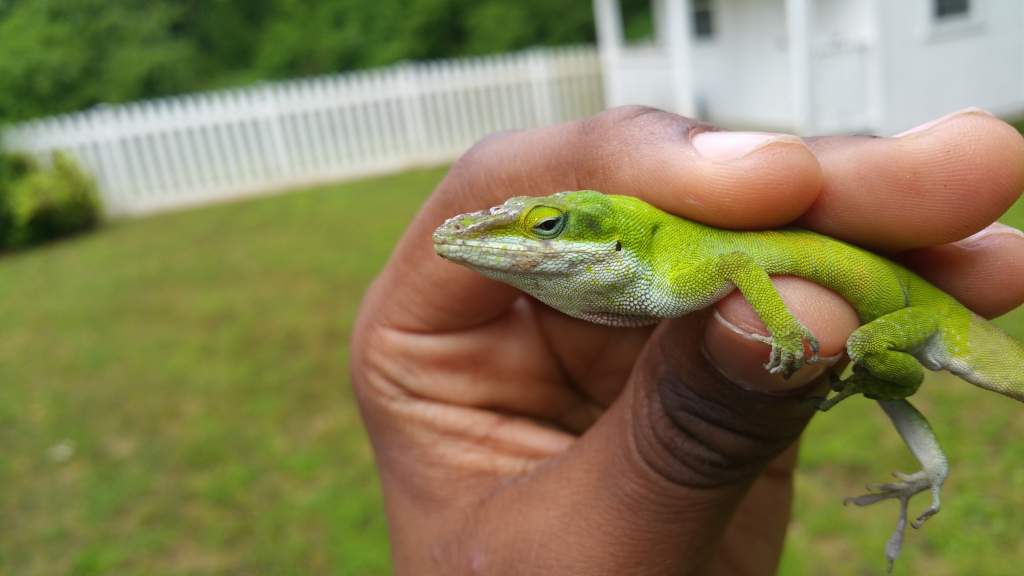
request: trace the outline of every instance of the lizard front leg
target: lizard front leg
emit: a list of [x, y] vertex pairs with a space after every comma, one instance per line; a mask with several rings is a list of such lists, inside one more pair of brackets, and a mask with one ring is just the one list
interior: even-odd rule
[[906, 400], [878, 400], [879, 404], [888, 416], [914, 456], [922, 466], [921, 470], [912, 474], [894, 472], [897, 482], [868, 485], [869, 493], [845, 499], [844, 503], [866, 506], [888, 499], [898, 499], [900, 503], [900, 512], [896, 528], [888, 540], [886, 547], [886, 557], [890, 574], [895, 559], [900, 552], [907, 522], [908, 504], [911, 497], [926, 490], [930, 490], [932, 497], [931, 505], [912, 524], [914, 528], [920, 528], [925, 521], [939, 511], [941, 488], [949, 473], [948, 461], [925, 417]]
[[716, 257], [713, 263], [714, 270], [726, 281], [736, 286], [761, 319], [771, 336], [763, 340], [771, 345], [770, 359], [764, 366], [770, 373], [780, 373], [787, 377], [805, 364], [805, 341], [812, 353], [806, 361], [812, 363], [818, 361], [819, 343], [812, 333], [796, 319], [786, 306], [765, 269], [746, 253], [733, 252]]

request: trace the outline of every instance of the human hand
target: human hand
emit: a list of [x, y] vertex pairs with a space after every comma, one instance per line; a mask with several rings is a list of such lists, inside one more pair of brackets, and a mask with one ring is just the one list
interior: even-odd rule
[[[352, 379], [377, 457], [389, 520], [396, 573], [770, 574], [775, 571], [788, 520], [795, 441], [814, 410], [805, 399], [826, 366], [812, 364], [785, 381], [763, 370], [769, 347], [736, 332], [766, 333], [752, 310], [735, 294], [707, 313], [666, 321], [656, 328], [613, 329], [568, 318], [507, 287], [434, 256], [430, 236], [448, 216], [495, 205], [514, 195], [540, 195], [585, 188], [636, 195], [667, 211], [722, 227], [763, 228], [792, 223], [890, 253], [913, 249], [908, 262], [981, 314], [993, 316], [1024, 301], [1024, 237], [996, 228], [962, 242], [958, 240], [986, 227], [1012, 203], [1024, 185], [1024, 142], [1012, 128], [983, 113], [967, 112], [898, 138], [835, 137], [802, 141], [791, 136], [716, 132], [708, 125], [650, 109], [623, 107], [580, 122], [488, 137], [457, 162], [415, 219], [362, 305], [352, 345]], [[797, 318], [819, 338], [822, 356], [838, 355], [858, 321], [852, 309], [834, 293], [796, 278], [777, 278], [775, 283]]]

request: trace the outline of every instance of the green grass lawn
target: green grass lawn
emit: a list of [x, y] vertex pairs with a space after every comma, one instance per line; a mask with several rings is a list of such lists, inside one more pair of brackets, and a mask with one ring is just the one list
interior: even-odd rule
[[[385, 261], [395, 239], [444, 172], [427, 170], [113, 224], [94, 234], [0, 260], [0, 574], [388, 574], [385, 524], [371, 455], [347, 381], [347, 339], [359, 297]], [[897, 574], [1008, 574], [1024, 562], [1024, 413], [1016, 403], [962, 384], [940, 380], [926, 387], [919, 402], [944, 440], [954, 466], [942, 512], [921, 532], [911, 532]], [[784, 560], [784, 574], [879, 574], [883, 567], [882, 548], [895, 519], [895, 504], [866, 509], [843, 508], [840, 498], [913, 463], [875, 405], [856, 399], [815, 420], [804, 440], [797, 509]], [[1002, 322], [1024, 337], [1024, 315], [1019, 311]], [[1024, 227], [1024, 204], [1018, 204], [1007, 221]]]
[[386, 574], [389, 570], [385, 525], [370, 451], [348, 386], [347, 341], [356, 307], [368, 282], [384, 263], [397, 236], [443, 173], [431, 170], [113, 224], [91, 235], [0, 260], [0, 540], [0, 574]]

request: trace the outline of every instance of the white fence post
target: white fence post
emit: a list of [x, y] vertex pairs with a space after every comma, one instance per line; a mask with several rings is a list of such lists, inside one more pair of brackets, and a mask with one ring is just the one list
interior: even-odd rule
[[276, 88], [272, 86], [266, 86], [261, 89], [262, 103], [262, 112], [260, 116], [268, 142], [265, 143], [270, 151], [271, 180], [283, 180], [287, 177], [292, 161], [289, 148], [285, 143], [281, 124], [282, 120], [281, 110], [278, 105]]
[[99, 140], [100, 153], [98, 158], [105, 164], [104, 177], [99, 183], [106, 193], [105, 201], [109, 204], [109, 209], [116, 212], [122, 203], [130, 201], [126, 197], [128, 190], [129, 175], [127, 174], [121, 135], [113, 110], [109, 106], [105, 105], [95, 110], [89, 117], [92, 124], [92, 129]]
[[430, 152], [426, 145], [422, 100], [423, 96], [419, 80], [420, 76], [418, 67], [412, 64], [406, 64], [397, 68], [399, 93], [403, 118], [404, 122], [398, 126], [405, 132], [404, 139], [407, 152], [413, 157], [429, 155]]
[[546, 58], [544, 53], [534, 50], [529, 53], [529, 71], [535, 111], [538, 123], [543, 126], [555, 122], [555, 117], [552, 107], [552, 78], [550, 62], [550, 56]]

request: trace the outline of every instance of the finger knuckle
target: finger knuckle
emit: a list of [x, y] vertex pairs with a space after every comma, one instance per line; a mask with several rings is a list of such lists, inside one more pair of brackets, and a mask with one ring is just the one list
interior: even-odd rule
[[629, 105], [613, 108], [577, 122], [576, 127], [581, 170], [583, 179], [599, 179], [607, 168], [622, 160], [623, 155], [635, 153], [640, 148], [661, 143], [685, 141], [694, 128], [707, 126], [696, 120], [649, 106]]
[[583, 123], [583, 129], [595, 136], [620, 136], [624, 134], [652, 137], [660, 137], [686, 135], [695, 127], [709, 127], [711, 126], [694, 119], [656, 108], [642, 105], [628, 105], [613, 108], [586, 119]]
[[598, 142], [613, 136], [620, 136], [634, 132], [637, 127], [649, 125], [653, 122], [660, 122], [665, 116], [675, 116], [667, 112], [651, 107], [636, 105], [627, 105], [613, 108], [602, 112], [581, 121], [579, 125], [581, 133], [588, 137], [585, 141]]
[[[797, 437], [811, 414], [802, 402], [793, 398], [768, 396], [731, 384], [722, 376], [706, 369], [697, 359], [666, 355], [661, 361], [642, 364], [636, 375], [638, 384], [632, 432], [638, 455], [646, 469], [672, 483], [696, 487], [709, 488], [741, 481], [754, 475], [769, 461]], [[666, 354], [678, 354], [675, 342], [670, 349], [666, 341], [664, 350]], [[774, 363], [779, 372], [784, 361], [780, 353]]]

